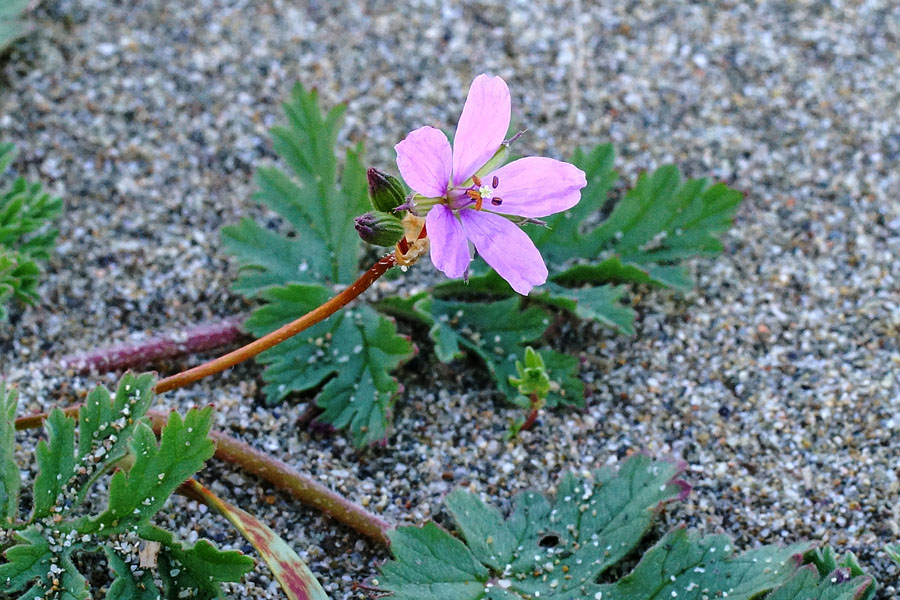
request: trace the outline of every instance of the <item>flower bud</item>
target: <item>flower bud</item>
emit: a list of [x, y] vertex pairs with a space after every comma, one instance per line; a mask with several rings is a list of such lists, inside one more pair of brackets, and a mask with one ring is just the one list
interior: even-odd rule
[[367, 243], [386, 247], [395, 245], [404, 236], [404, 227], [402, 221], [394, 215], [379, 211], [374, 211], [358, 216], [355, 220], [355, 226], [361, 239]]
[[406, 193], [402, 183], [396, 178], [373, 168], [368, 168], [367, 173], [369, 196], [372, 204], [376, 210], [386, 213], [394, 214], [394, 209], [405, 203], [406, 197]]

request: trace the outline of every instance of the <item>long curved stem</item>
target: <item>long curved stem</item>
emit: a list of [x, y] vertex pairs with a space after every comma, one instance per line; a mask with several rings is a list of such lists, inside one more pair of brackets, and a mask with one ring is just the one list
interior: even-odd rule
[[[386, 546], [391, 545], [387, 533], [394, 528], [392, 524], [345, 498], [308, 476], [301, 473], [289, 465], [254, 448], [249, 445], [222, 432], [211, 431], [209, 435], [216, 444], [215, 456], [221, 460], [240, 466], [246, 471], [267, 481], [279, 489], [287, 492], [302, 502], [326, 514], [376, 542]], [[15, 422], [16, 431], [39, 427], [48, 416], [48, 412], [18, 418]], [[168, 415], [159, 411], [147, 411], [155, 433], [159, 434], [168, 421]], [[65, 414], [78, 419], [80, 404], [65, 408]]]
[[273, 347], [327, 318], [356, 298], [386, 272], [397, 263], [396, 256], [392, 253], [383, 257], [350, 286], [322, 305], [296, 320], [265, 336], [245, 346], [202, 365], [163, 379], [158, 382], [154, 391], [160, 393], [184, 387], [202, 378], [224, 371]]

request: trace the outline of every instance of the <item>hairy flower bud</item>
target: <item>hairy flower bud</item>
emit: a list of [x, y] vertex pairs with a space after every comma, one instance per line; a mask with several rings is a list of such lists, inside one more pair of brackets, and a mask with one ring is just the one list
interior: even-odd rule
[[406, 194], [404, 186], [397, 178], [373, 168], [368, 168], [367, 173], [369, 196], [373, 206], [378, 211], [393, 214], [395, 209], [406, 202]]
[[379, 211], [374, 211], [358, 216], [355, 220], [355, 226], [361, 239], [367, 243], [386, 247], [395, 245], [404, 236], [404, 226], [401, 220], [392, 214]]

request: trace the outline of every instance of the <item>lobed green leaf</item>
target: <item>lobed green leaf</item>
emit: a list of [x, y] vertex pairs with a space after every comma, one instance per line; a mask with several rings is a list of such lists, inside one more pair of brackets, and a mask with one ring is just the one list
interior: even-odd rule
[[79, 505], [95, 480], [129, 452], [128, 445], [138, 424], [154, 401], [153, 387], [156, 379], [152, 374], [136, 375], [127, 372], [120, 380], [114, 398], [104, 386], [98, 386], [88, 395], [79, 411], [77, 460], [84, 471], [70, 486], [78, 490], [74, 503]]
[[237, 551], [223, 551], [218, 549], [207, 540], [202, 539], [190, 546], [185, 545], [174, 537], [171, 533], [155, 526], [145, 525], [138, 530], [138, 535], [143, 539], [161, 544], [162, 548], [158, 557], [159, 565], [159, 573], [162, 579], [166, 598], [194, 597], [202, 599], [220, 598], [222, 594], [219, 584], [223, 582], [237, 582], [254, 567], [253, 559]]
[[353, 226], [354, 217], [368, 209], [362, 144], [348, 150], [341, 175], [336, 154], [337, 136], [345, 106], [340, 105], [325, 113], [319, 108], [317, 91], [308, 91], [298, 83], [284, 107], [288, 124], [271, 129], [274, 149], [287, 165], [291, 172], [276, 168], [260, 168], [256, 173], [257, 193], [254, 199], [278, 214], [291, 231], [289, 236], [265, 228], [246, 218], [239, 225], [223, 228], [223, 242], [228, 252], [237, 258], [241, 274], [235, 285], [237, 291], [252, 298], [269, 286], [293, 283], [315, 283], [329, 285], [351, 282], [357, 276], [360, 247], [360, 241]]
[[808, 565], [798, 570], [794, 576], [770, 595], [767, 600], [865, 600], [874, 596], [876, 587], [873, 578], [869, 576], [852, 576], [846, 571], [836, 571], [824, 577], [820, 576], [814, 565]]
[[161, 596], [159, 590], [154, 582], [152, 573], [149, 569], [142, 572], [138, 575], [133, 571], [128, 563], [111, 548], [107, 546], [103, 548], [109, 567], [115, 577], [107, 592], [106, 600], [160, 600]]
[[208, 438], [212, 411], [211, 407], [189, 411], [183, 419], [175, 411], [170, 414], [167, 425], [163, 428], [158, 445], [152, 429], [144, 423], [137, 424], [130, 442], [130, 449], [135, 461], [129, 470], [116, 472], [110, 481], [108, 507], [102, 514], [81, 524], [79, 530], [85, 533], [94, 533], [105, 536], [117, 534], [148, 522], [182, 483], [197, 472], [215, 451], [215, 444]]
[[875, 592], [875, 580], [864, 574], [851, 554], [839, 562], [830, 549], [814, 550], [815, 544], [804, 542], [788, 546], [765, 546], [737, 555], [727, 535], [701, 536], [680, 526], [671, 531], [644, 553], [634, 570], [612, 583], [601, 582], [605, 573], [629, 555], [645, 535], [661, 505], [685, 494], [685, 484], [675, 479], [681, 468], [639, 456], [627, 460], [618, 471], [606, 469], [596, 472], [592, 481], [568, 476], [561, 482], [554, 502], [538, 492], [519, 493], [507, 518], [469, 491], [455, 490], [445, 501], [463, 540], [431, 523], [423, 528], [400, 528], [391, 534], [393, 560], [383, 565], [380, 585], [402, 600], [421, 598], [431, 600], [605, 600], [704, 600], [710, 598], [788, 600], [869, 600]]
[[18, 502], [21, 485], [20, 471], [15, 460], [15, 419], [17, 407], [17, 393], [15, 389], [7, 389], [5, 382], [0, 381], [0, 520], [7, 525], [14, 523], [18, 518]]
[[640, 456], [627, 461], [617, 472], [607, 468], [597, 472], [593, 481], [567, 476], [561, 484], [554, 503], [538, 492], [526, 492], [516, 496], [511, 514], [505, 520], [497, 509], [487, 506], [474, 494], [459, 489], [451, 493], [445, 502], [466, 543], [433, 525], [422, 529], [400, 527], [391, 537], [394, 560], [383, 567], [381, 585], [401, 598], [442, 598], [463, 600], [487, 598], [583, 598], [596, 587], [597, 576], [619, 561], [639, 543], [662, 504], [683, 494], [683, 484], [674, 480], [680, 468], [668, 462], [655, 462]]
[[74, 477], [76, 464], [75, 453], [75, 420], [57, 408], [52, 411], [45, 422], [45, 428], [47, 432], [47, 441], [41, 440], [36, 447], [36, 458], [38, 473], [34, 481], [32, 521], [38, 520], [48, 516], [53, 512], [60, 512], [62, 508], [59, 503], [69, 481]]
[[[379, 304], [379, 308], [393, 314], [416, 320], [428, 326], [437, 358], [443, 362], [450, 362], [462, 356], [464, 349], [472, 352], [483, 361], [500, 391], [511, 399], [518, 393], [508, 378], [516, 375], [515, 362], [524, 354], [526, 345], [540, 339], [549, 324], [549, 316], [544, 310], [534, 307], [522, 309], [519, 298], [510, 298], [493, 302], [456, 302], [433, 298], [424, 294], [405, 300], [390, 300]], [[547, 405], [584, 405], [584, 384], [577, 376], [577, 358], [546, 349], [540, 352], [551, 380], [551, 390], [547, 398]]]
[[[356, 445], [361, 446], [386, 437], [390, 409], [400, 386], [389, 373], [411, 358], [414, 349], [409, 340], [399, 335], [393, 322], [365, 305], [338, 314], [259, 356], [259, 361], [267, 366], [264, 376], [267, 382], [265, 387], [268, 403], [277, 403], [290, 393], [317, 390], [315, 402], [324, 410], [319, 419], [340, 429], [348, 428]], [[268, 303], [255, 312], [246, 323], [247, 329], [257, 336], [264, 335], [325, 302], [329, 297], [328, 291], [319, 285], [294, 285], [267, 289], [260, 295]]]
[[3, 592], [10, 593], [19, 592], [32, 584], [18, 599], [37, 599], [49, 596], [69, 600], [84, 600], [90, 597], [86, 580], [77, 570], [71, 560], [72, 554], [80, 549], [80, 545], [67, 543], [57, 550], [51, 548], [51, 542], [33, 525], [24, 531], [17, 532], [15, 538], [18, 543], [5, 551], [4, 555], [6, 562], [0, 565], [0, 582], [4, 582]]

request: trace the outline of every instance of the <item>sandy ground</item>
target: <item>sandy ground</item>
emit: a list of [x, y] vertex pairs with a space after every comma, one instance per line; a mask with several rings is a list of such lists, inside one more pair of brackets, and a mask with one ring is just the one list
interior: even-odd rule
[[[522, 151], [562, 157], [578, 146], [614, 141], [624, 182], [657, 165], [675, 161], [690, 176], [713, 176], [747, 193], [723, 258], [693, 264], [699, 288], [685, 297], [657, 290], [643, 294], [634, 338], [582, 323], [565, 327], [558, 344], [581, 357], [590, 392], [585, 412], [554, 412], [514, 444], [502, 441], [511, 412], [472, 361], [439, 367], [427, 353], [398, 375], [405, 384], [389, 446], [356, 453], [342, 435], [322, 436], [295, 425], [303, 400], [270, 410], [261, 405], [259, 368], [252, 364], [160, 399], [168, 407], [215, 402], [219, 426], [279, 456], [400, 524], [445, 517], [440, 498], [461, 481], [501, 502], [525, 487], [552, 491], [560, 472], [615, 462], [634, 449], [683, 457], [694, 492], [669, 510], [660, 529], [679, 522], [735, 536], [739, 547], [812, 538], [854, 553], [885, 585], [880, 597], [896, 594], [897, 571], [881, 550], [900, 537], [898, 462], [900, 447], [900, 200], [900, 9], [895, 2], [690, 3], [634, 2], [617, 9], [590, 2], [306, 2], [229, 0], [110, 2], [96, 0], [46, 0], [35, 16], [36, 34], [19, 44], [2, 70], [0, 137], [20, 145], [17, 169], [44, 181], [66, 199], [66, 214], [38, 307], [15, 311], [11, 325], [0, 327], [0, 372], [20, 386], [26, 412], [70, 401], [98, 381], [113, 382], [114, 376], [72, 377], [46, 366], [44, 359], [240, 312], [247, 307], [228, 287], [236, 274], [217, 237], [220, 226], [261, 213], [251, 200], [254, 167], [275, 160], [265, 130], [280, 119], [279, 104], [295, 81], [318, 87], [325, 102], [350, 101], [342, 144], [366, 138], [371, 165], [393, 167], [393, 145], [417, 125], [453, 126], [471, 78], [482, 71], [502, 75], [512, 87], [515, 120], [529, 129]], [[215, 464], [200, 477], [217, 491], [272, 523], [311, 565], [333, 598], [365, 597], [352, 586], [374, 575], [385, 551], [235, 471]], [[205, 535], [238, 548], [247, 546], [218, 518], [196, 512], [196, 506], [180, 499], [168, 514], [183, 536]], [[262, 566], [231, 596], [258, 599], [278, 594]], [[424, 263], [409, 273], [410, 283], [433, 275]], [[203, 357], [161, 367], [170, 373]], [[23, 453], [37, 437], [22, 433]]]

